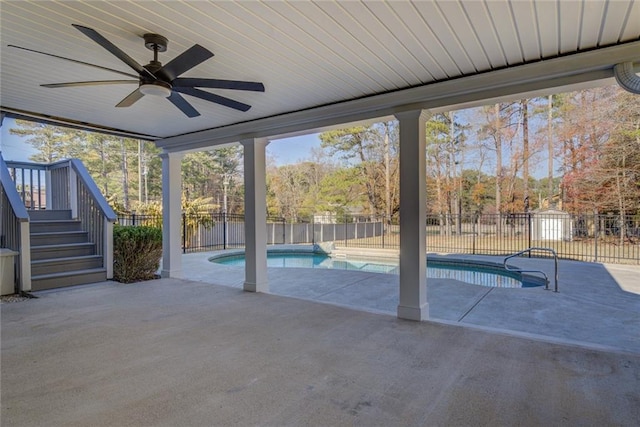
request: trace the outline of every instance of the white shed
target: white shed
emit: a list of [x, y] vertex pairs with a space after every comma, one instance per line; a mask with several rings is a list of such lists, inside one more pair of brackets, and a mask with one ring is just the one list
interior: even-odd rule
[[562, 240], [567, 241], [571, 240], [572, 233], [571, 229], [572, 227], [570, 214], [566, 212], [552, 209], [533, 212], [532, 223], [532, 240], [553, 241], [558, 241]]

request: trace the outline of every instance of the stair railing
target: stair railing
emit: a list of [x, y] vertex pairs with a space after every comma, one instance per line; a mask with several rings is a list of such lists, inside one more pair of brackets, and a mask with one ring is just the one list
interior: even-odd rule
[[102, 256], [108, 279], [113, 278], [113, 225], [117, 220], [117, 216], [111, 208], [81, 161], [77, 159], [70, 159], [69, 164], [69, 173], [70, 183], [69, 200], [71, 205], [72, 217], [80, 219], [82, 224], [83, 230], [88, 232], [89, 239], [96, 244], [97, 254]]
[[16, 291], [31, 291], [31, 260], [30, 241], [29, 216], [26, 208], [16, 186], [16, 183], [10, 174], [9, 169], [0, 152], [0, 247], [7, 248], [20, 253], [14, 260], [14, 269], [16, 273], [15, 278], [17, 286]]
[[117, 219], [115, 214], [80, 160], [76, 159], [70, 159], [48, 164], [10, 161], [6, 162], [9, 178], [14, 180], [12, 185], [23, 205], [31, 209], [70, 210], [72, 218], [81, 220], [83, 231], [87, 231], [91, 242], [95, 243], [97, 255], [103, 256], [103, 264], [107, 271], [107, 278], [111, 279], [113, 275], [113, 240], [112, 236], [113, 226]]
[[30, 162], [12, 161], [5, 161], [7, 169], [14, 183], [13, 185], [16, 189], [19, 196], [27, 210], [42, 209], [46, 207], [51, 210], [51, 203], [47, 201], [46, 192], [47, 188], [51, 188], [48, 182], [48, 165]]

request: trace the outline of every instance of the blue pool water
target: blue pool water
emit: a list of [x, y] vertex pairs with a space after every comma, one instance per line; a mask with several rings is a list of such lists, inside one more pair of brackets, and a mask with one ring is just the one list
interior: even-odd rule
[[[430, 260], [427, 265], [427, 278], [451, 279], [472, 284], [491, 287], [516, 288], [539, 286], [539, 284], [523, 282], [520, 278], [520, 274], [506, 271], [488, 266], [470, 265], [444, 263]], [[302, 268], [315, 268], [349, 270], [354, 270], [377, 273], [398, 274], [398, 264], [393, 262], [350, 259], [341, 259], [333, 258], [323, 254], [301, 253], [269, 253], [267, 257], [267, 267]], [[245, 260], [244, 255], [233, 255], [212, 259], [212, 262], [229, 266], [245, 266]]]

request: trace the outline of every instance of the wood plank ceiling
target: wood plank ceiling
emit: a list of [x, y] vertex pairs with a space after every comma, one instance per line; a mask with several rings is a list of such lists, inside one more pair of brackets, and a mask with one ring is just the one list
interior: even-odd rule
[[[472, 75], [640, 40], [640, 2], [629, 0], [608, 1], [586, 0], [534, 1], [530, 0], [400, 1], [177, 1], [166, 2], [116, 1], [19, 1], [1, 1], [1, 59], [0, 104], [5, 111], [36, 113], [157, 138], [169, 137], [237, 124]], [[165, 63], [196, 43], [214, 52], [216, 56], [187, 72], [183, 77], [201, 77], [264, 82], [266, 93], [209, 90], [253, 106], [247, 113], [186, 96], [202, 116], [189, 119], [167, 100], [147, 96], [129, 108], [113, 107], [133, 89], [128, 85], [117, 85], [51, 89], [38, 86], [45, 83], [119, 78], [117, 74], [10, 47], [16, 45], [124, 71], [131, 71], [126, 65], [70, 25], [92, 27], [144, 66], [152, 57], [140, 37], [145, 33], [160, 33], [169, 39], [169, 49], [158, 58]]]

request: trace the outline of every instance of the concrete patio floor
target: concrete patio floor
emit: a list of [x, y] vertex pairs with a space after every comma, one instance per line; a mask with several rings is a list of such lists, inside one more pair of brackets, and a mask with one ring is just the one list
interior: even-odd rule
[[503, 425], [637, 425], [640, 414], [640, 354], [598, 350], [439, 323], [401, 321], [392, 316], [274, 295], [246, 293], [232, 287], [186, 280], [164, 279], [126, 285], [112, 282], [40, 293], [37, 300], [1, 305], [2, 359], [2, 426], [129, 426], [133, 425], [188, 426], [262, 425], [267, 426], [328, 426], [349, 425], [380, 426]]
[[[591, 263], [559, 260], [559, 292], [546, 291], [541, 287], [517, 289], [484, 287], [445, 279], [428, 279], [428, 298], [431, 321], [467, 326], [554, 342], [582, 345], [592, 348], [640, 353], [640, 266]], [[353, 271], [317, 269], [268, 268], [269, 290], [271, 294], [316, 301], [372, 312], [396, 316], [398, 301], [398, 276], [394, 275]], [[242, 288], [245, 269], [213, 263], [208, 259], [220, 252], [183, 254], [183, 278]], [[527, 270], [543, 270], [549, 278], [553, 289], [554, 260], [535, 258], [510, 259], [509, 264]], [[432, 254], [433, 258], [450, 258], [481, 261], [502, 264], [504, 257], [461, 255], [439, 256]]]

